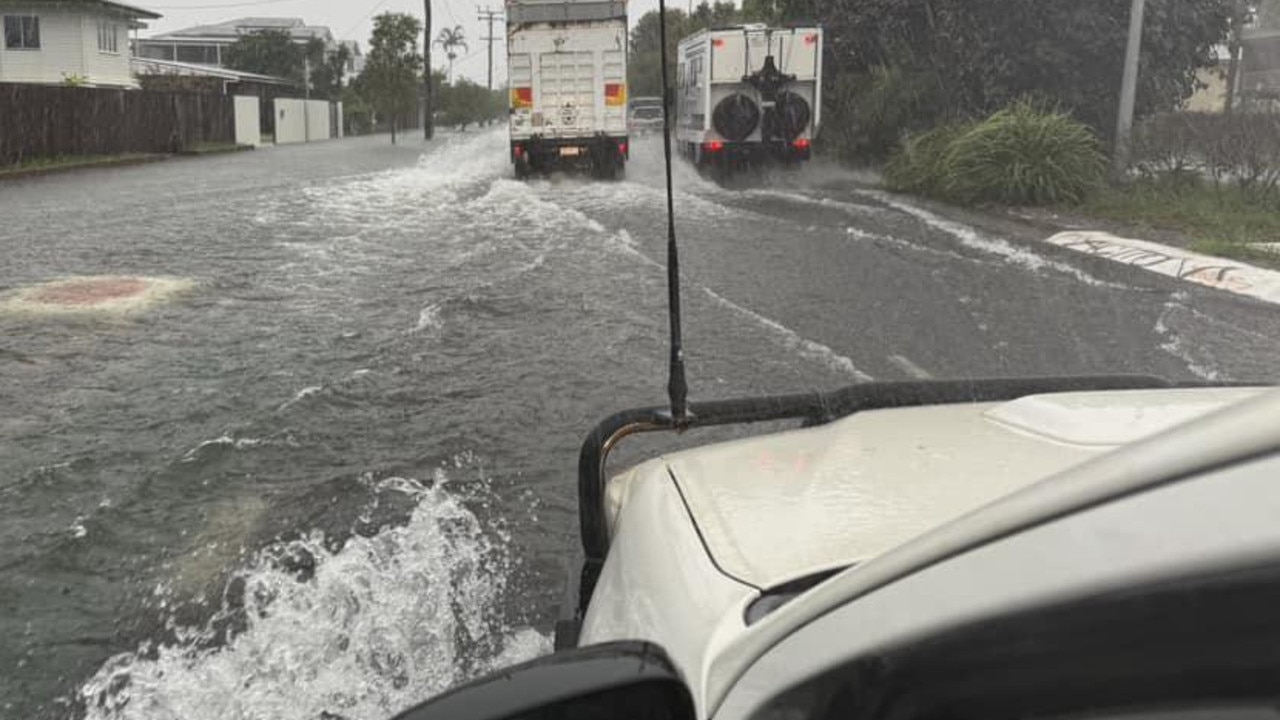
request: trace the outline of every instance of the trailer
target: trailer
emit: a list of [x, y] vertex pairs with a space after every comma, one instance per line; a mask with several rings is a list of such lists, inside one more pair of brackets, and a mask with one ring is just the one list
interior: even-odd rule
[[511, 0], [506, 4], [508, 52], [510, 158], [518, 177], [561, 170], [585, 170], [600, 178], [614, 178], [623, 172], [629, 155], [627, 104], [627, 79], [628, 30], [625, 0]]
[[676, 101], [677, 113], [676, 142], [681, 155], [700, 166], [726, 172], [769, 163], [795, 164], [808, 160], [821, 122], [821, 77], [824, 37], [821, 27], [768, 27], [759, 23], [701, 31], [682, 40], [678, 48]]

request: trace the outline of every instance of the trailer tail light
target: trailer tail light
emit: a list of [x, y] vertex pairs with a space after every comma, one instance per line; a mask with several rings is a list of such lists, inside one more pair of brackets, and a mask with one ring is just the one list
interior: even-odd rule
[[520, 87], [511, 89], [511, 102], [513, 107], [518, 109], [531, 108], [533, 104], [532, 91], [532, 87]]
[[607, 83], [605, 86], [605, 95], [606, 105], [611, 106], [621, 106], [626, 104], [626, 83]]
[[805, 36], [804, 41], [806, 45], [816, 45], [818, 41], [818, 36], [815, 32], [814, 34], [809, 34]]
[[793, 146], [798, 150], [805, 151], [809, 150], [811, 144], [809, 139], [805, 138], [799, 138], [793, 141]]
[[517, 159], [521, 159], [525, 157], [526, 152], [524, 146], [519, 144], [515, 145], [513, 150], [514, 154]]
[[710, 153], [716, 153], [722, 151], [724, 148], [724, 143], [719, 141], [711, 141], [703, 144], [703, 151]]
[[624, 141], [625, 142], [619, 142], [618, 146], [619, 152], [622, 156], [627, 157], [629, 148], [628, 143]]

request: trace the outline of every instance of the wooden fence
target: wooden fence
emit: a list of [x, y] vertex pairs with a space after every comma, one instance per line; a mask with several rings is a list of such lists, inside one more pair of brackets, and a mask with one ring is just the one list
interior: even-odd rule
[[104, 89], [0, 83], [0, 166], [15, 164], [28, 159], [44, 157], [178, 152], [205, 143], [229, 143], [235, 141], [234, 98], [212, 93]]

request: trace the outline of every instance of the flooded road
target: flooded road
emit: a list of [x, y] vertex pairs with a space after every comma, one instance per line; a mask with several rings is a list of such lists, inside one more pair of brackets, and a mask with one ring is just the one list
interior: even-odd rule
[[[576, 530], [575, 475], [578, 443], [592, 424], [615, 410], [664, 400], [666, 351], [665, 231], [660, 152], [638, 143], [626, 182], [511, 179], [501, 132], [445, 136], [427, 147], [370, 138], [0, 184], [0, 294], [71, 276], [140, 276], [182, 283], [183, 291], [122, 312], [44, 313], [24, 307], [0, 310], [0, 710], [2, 718], [379, 718], [495, 665], [546, 651]], [[871, 379], [1117, 372], [1154, 373], [1177, 379], [1280, 380], [1280, 319], [1270, 306], [985, 234], [852, 184], [849, 176], [819, 168], [742, 189], [719, 188], [681, 167], [676, 179], [685, 276], [686, 344], [694, 399], [830, 388]]]

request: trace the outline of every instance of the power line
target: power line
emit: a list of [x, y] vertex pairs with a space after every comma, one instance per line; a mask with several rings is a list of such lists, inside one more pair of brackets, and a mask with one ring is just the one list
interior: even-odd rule
[[487, 21], [488, 25], [488, 36], [480, 39], [487, 41], [488, 53], [488, 88], [491, 92], [493, 88], [493, 42], [497, 39], [493, 33], [493, 24], [495, 20], [501, 17], [502, 12], [493, 10], [487, 7], [481, 9], [477, 5], [478, 19], [483, 22]]
[[370, 10], [348, 29], [342, 33], [342, 36], [347, 36], [370, 17], [379, 9], [386, 4], [390, 0], [379, 0]]

